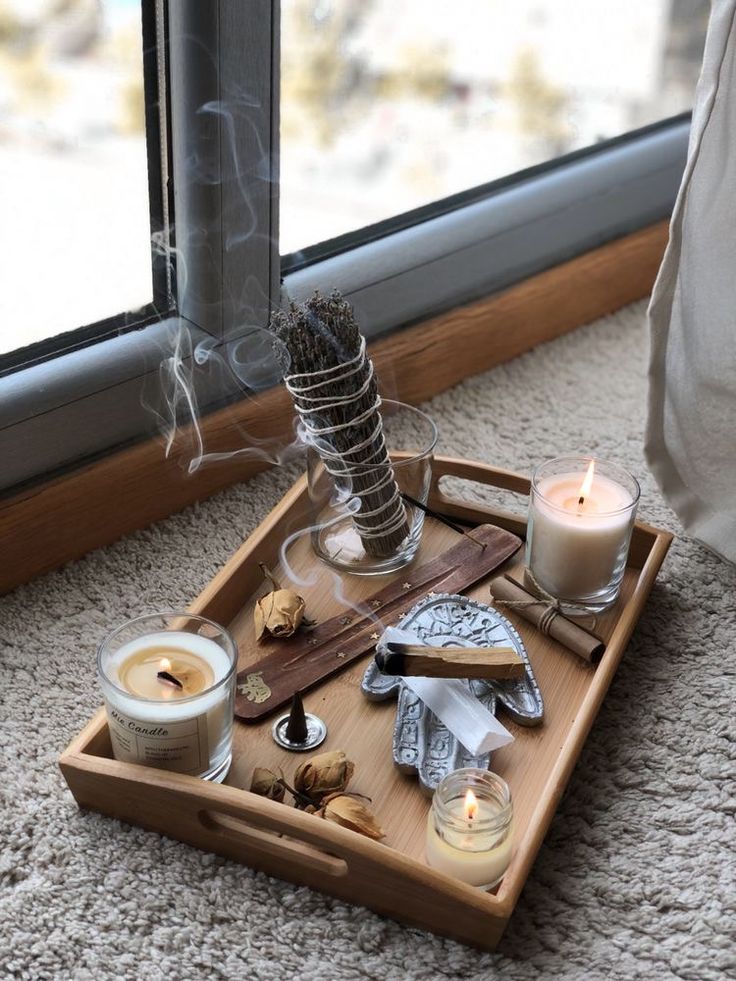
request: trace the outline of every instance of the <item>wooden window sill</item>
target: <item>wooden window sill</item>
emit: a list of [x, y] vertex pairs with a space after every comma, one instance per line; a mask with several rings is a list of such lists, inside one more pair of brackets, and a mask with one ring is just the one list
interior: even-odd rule
[[[401, 331], [370, 346], [378, 374], [391, 379], [392, 389], [406, 402], [419, 403], [462, 381], [647, 295], [651, 290], [667, 240], [668, 222], [660, 222], [537, 275], [509, 289]], [[0, 569], [0, 592], [6, 592], [17, 585], [207, 497], [266, 468], [262, 461], [244, 460], [210, 465], [187, 477], [176, 452], [165, 459], [161, 440], [148, 440], [0, 501], [0, 538], [4, 560]], [[213, 413], [203, 420], [202, 431], [208, 453], [235, 449], [242, 430], [262, 439], [278, 438], [291, 431], [292, 407], [286, 392], [280, 387]]]

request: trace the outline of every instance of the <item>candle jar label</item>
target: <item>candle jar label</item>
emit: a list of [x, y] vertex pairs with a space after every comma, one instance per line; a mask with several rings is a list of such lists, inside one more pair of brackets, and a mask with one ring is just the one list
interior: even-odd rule
[[208, 730], [206, 713], [180, 721], [159, 723], [134, 719], [108, 703], [107, 710], [108, 724], [115, 758], [122, 761], [137, 763], [179, 772], [198, 774], [209, 768]]

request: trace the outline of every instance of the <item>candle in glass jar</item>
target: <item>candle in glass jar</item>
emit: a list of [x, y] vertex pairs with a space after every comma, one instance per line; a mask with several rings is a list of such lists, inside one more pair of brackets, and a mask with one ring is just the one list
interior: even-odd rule
[[429, 866], [475, 887], [490, 888], [499, 882], [511, 862], [513, 841], [512, 805], [508, 785], [495, 774], [470, 768], [453, 772], [441, 782], [436, 791], [428, 818], [425, 855]]
[[581, 461], [574, 459], [553, 461], [539, 468], [533, 477], [527, 563], [539, 585], [555, 597], [575, 603], [604, 606], [615, 600], [624, 570], [639, 491], [637, 482], [624, 471], [609, 464], [587, 461], [586, 469], [578, 469]]
[[[219, 640], [184, 631], [167, 629], [148, 633], [142, 627], [138, 635], [115, 644], [118, 630], [101, 646], [99, 662], [100, 677], [105, 697], [112, 749], [116, 759], [217, 779], [223, 778], [229, 764], [232, 724], [234, 671], [236, 654], [232, 642], [223, 630]], [[160, 619], [143, 617], [138, 620]]]

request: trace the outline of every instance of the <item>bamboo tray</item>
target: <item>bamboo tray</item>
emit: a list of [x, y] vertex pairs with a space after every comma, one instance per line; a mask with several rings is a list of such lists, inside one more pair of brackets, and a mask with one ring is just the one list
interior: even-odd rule
[[[79, 805], [231, 858], [265, 872], [371, 908], [380, 913], [484, 949], [494, 949], [512, 913], [564, 789], [673, 538], [666, 532], [637, 522], [619, 602], [598, 621], [597, 630], [607, 641], [606, 653], [594, 669], [505, 609], [523, 637], [545, 702], [545, 722], [540, 728], [522, 729], [500, 714], [516, 741], [493, 754], [491, 766], [509, 782], [515, 805], [515, 853], [507, 874], [494, 893], [483, 892], [426, 867], [423, 854], [428, 801], [414, 780], [397, 772], [390, 761], [395, 702], [369, 703], [358, 689], [367, 658], [361, 658], [308, 693], [304, 703], [328, 722], [329, 736], [319, 751], [341, 748], [357, 763], [353, 788], [370, 796], [387, 837], [380, 844], [330, 823], [247, 792], [255, 764], [292, 775], [301, 757], [278, 748], [271, 739], [272, 717], [252, 725], [235, 722], [233, 763], [225, 785], [210, 784], [201, 779], [113, 760], [104, 711], [100, 711], [60, 757], [61, 769]], [[259, 658], [252, 622], [253, 599], [264, 591], [258, 560], [277, 568], [278, 548], [286, 533], [310, 523], [306, 480], [302, 477], [189, 608], [228, 626], [239, 644], [241, 670]], [[525, 537], [525, 517], [452, 498], [442, 490], [443, 478], [460, 478], [520, 495], [530, 493], [527, 478], [477, 463], [438, 457], [434, 463], [430, 507], [469, 525], [490, 522]], [[306, 537], [289, 554], [295, 568], [320, 572], [318, 584], [301, 589], [310, 615], [322, 620], [341, 611], [329, 587], [335, 573], [314, 560]], [[419, 561], [428, 559], [458, 540], [455, 532], [427, 518]], [[350, 597], [368, 596], [390, 577], [350, 577], [342, 579]], [[486, 579], [465, 592], [484, 603], [490, 601]], [[509, 572], [524, 561], [521, 550], [501, 568]]]

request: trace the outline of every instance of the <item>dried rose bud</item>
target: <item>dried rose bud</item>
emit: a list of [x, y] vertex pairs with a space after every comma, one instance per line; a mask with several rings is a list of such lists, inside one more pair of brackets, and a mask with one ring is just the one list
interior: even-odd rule
[[303, 763], [297, 768], [294, 779], [294, 786], [297, 791], [315, 799], [320, 799], [324, 796], [345, 790], [354, 772], [354, 764], [347, 759], [343, 751], [339, 750], [320, 754]]
[[335, 794], [325, 799], [323, 806], [320, 812], [320, 816], [350, 830], [357, 832], [376, 840], [381, 839], [386, 836], [372, 812], [364, 803], [353, 796], [341, 794]]
[[273, 587], [271, 591], [257, 600], [254, 610], [255, 631], [257, 640], [261, 640], [266, 635], [277, 637], [288, 637], [294, 634], [304, 619], [305, 603], [304, 599], [292, 590], [283, 589], [267, 568], [261, 563], [262, 571]]
[[250, 789], [251, 792], [256, 794], [278, 802], [283, 802], [285, 791], [282, 780], [271, 771], [265, 768], [255, 767]]

